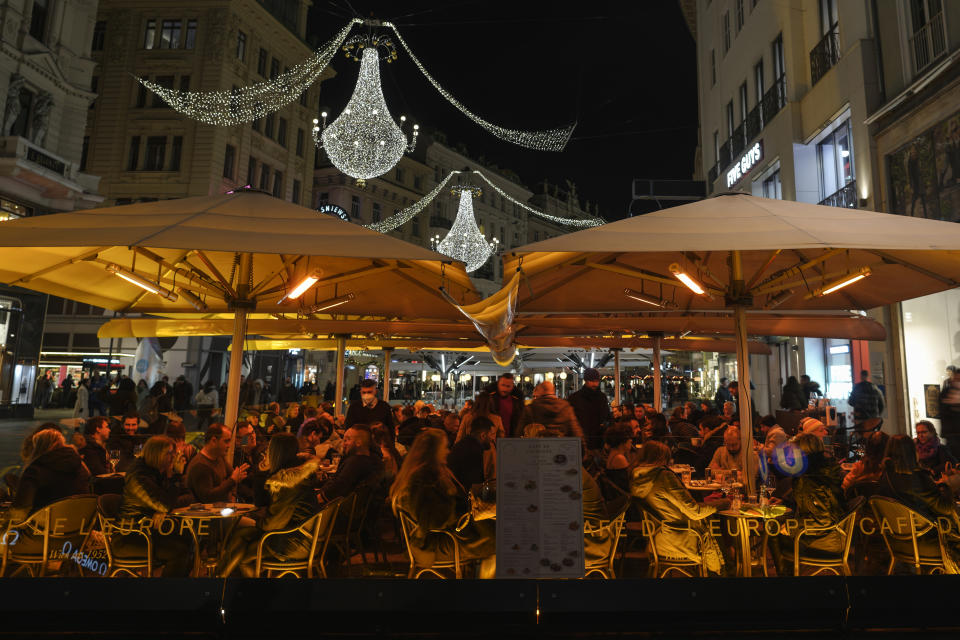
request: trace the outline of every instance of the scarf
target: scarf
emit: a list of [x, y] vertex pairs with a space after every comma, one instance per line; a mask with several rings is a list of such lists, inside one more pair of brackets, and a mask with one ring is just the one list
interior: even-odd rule
[[937, 438], [931, 438], [924, 442], [917, 439], [915, 439], [916, 447], [919, 459], [926, 460], [934, 457], [937, 455], [940, 443]]

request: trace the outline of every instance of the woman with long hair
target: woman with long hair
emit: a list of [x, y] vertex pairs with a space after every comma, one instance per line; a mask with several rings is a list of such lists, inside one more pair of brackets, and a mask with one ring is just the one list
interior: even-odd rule
[[862, 459], [857, 461], [843, 479], [842, 487], [845, 492], [856, 492], [856, 485], [879, 481], [882, 474], [882, 463], [889, 436], [881, 431], [875, 431], [867, 436], [864, 443], [864, 454]]
[[370, 425], [370, 429], [373, 442], [380, 450], [383, 460], [383, 480], [387, 483], [392, 483], [399, 471], [402, 465], [403, 457], [396, 447], [394, 436], [392, 430], [388, 428], [381, 422], [375, 422]]
[[66, 445], [65, 439], [59, 428], [55, 426], [41, 429], [32, 436], [29, 456], [19, 479], [11, 508], [8, 514], [12, 522], [20, 522], [31, 514], [54, 502], [73, 495], [89, 493], [89, 482], [90, 474], [77, 451], [72, 447]]
[[[265, 483], [268, 504], [266, 514], [256, 527], [236, 528], [227, 543], [217, 570], [219, 576], [228, 577], [238, 566], [245, 577], [253, 577], [258, 544], [263, 535], [270, 532], [298, 527], [315, 515], [319, 508], [316, 493], [317, 480], [315, 475], [319, 467], [319, 458], [310, 458], [305, 462], [299, 456], [300, 446], [296, 435], [280, 432], [271, 437], [265, 460], [270, 474]], [[273, 558], [284, 560], [300, 560], [306, 558], [310, 551], [311, 538], [301, 533], [295, 532], [290, 535], [269, 537], [264, 546], [264, 553]]]
[[454, 442], [458, 442], [469, 433], [470, 425], [475, 417], [481, 416], [489, 419], [496, 428], [496, 435], [490, 442], [490, 447], [484, 451], [483, 469], [485, 478], [496, 478], [496, 438], [504, 438], [506, 435], [501, 417], [493, 412], [492, 395], [487, 393], [481, 393], [476, 396], [470, 411], [463, 416]]
[[470, 510], [469, 497], [445, 463], [449, 452], [447, 435], [440, 429], [427, 428], [418, 435], [411, 446], [389, 493], [389, 502], [395, 514], [405, 513], [416, 524], [410, 535], [411, 552], [425, 564], [431, 564], [436, 559], [449, 560], [453, 558], [454, 549], [448, 536], [430, 532], [437, 529], [445, 529], [458, 538], [461, 558], [482, 560], [478, 578], [492, 578], [495, 573], [495, 520], [472, 521], [456, 532], [457, 525]]
[[946, 470], [948, 465], [952, 467], [957, 464], [957, 460], [946, 446], [942, 444], [933, 423], [927, 420], [920, 420], [915, 427], [916, 436], [915, 443], [920, 466], [930, 470], [937, 478]]

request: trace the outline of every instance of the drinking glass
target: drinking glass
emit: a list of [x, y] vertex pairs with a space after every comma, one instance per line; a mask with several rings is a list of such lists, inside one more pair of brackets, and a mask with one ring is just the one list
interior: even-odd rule
[[119, 462], [120, 454], [119, 449], [111, 449], [108, 454], [109, 456], [109, 461], [113, 472], [116, 472], [117, 466]]
[[143, 449], [143, 444], [138, 444], [134, 446], [133, 453], [135, 457], [141, 457]]
[[341, 459], [341, 456], [336, 454], [331, 457], [331, 464], [334, 472], [337, 470]]
[[706, 467], [705, 470], [705, 480], [707, 484], [711, 484], [712, 482], [713, 475], [713, 471], [710, 467]]

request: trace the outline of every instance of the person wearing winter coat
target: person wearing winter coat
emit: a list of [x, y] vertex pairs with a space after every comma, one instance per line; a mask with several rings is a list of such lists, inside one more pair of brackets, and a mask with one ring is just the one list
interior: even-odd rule
[[611, 412], [607, 395], [599, 389], [600, 381], [600, 373], [595, 369], [590, 368], [585, 370], [583, 378], [585, 383], [581, 389], [569, 396], [569, 403], [573, 410], [578, 424], [581, 428], [585, 438], [587, 449], [593, 451], [602, 449], [602, 440], [604, 430], [611, 418]]
[[808, 404], [801, 385], [795, 376], [789, 376], [786, 383], [783, 388], [780, 401], [780, 407], [786, 410], [794, 410], [798, 411], [806, 408]]
[[20, 476], [8, 515], [11, 522], [20, 522], [33, 513], [55, 502], [74, 495], [89, 493], [89, 482], [90, 474], [81, 457], [74, 448], [66, 445], [62, 432], [57, 427], [39, 430], [32, 438], [32, 450], [31, 455]]
[[76, 397], [76, 402], [74, 407], [73, 418], [86, 418], [90, 417], [89, 400], [89, 383], [88, 379], [84, 378], [80, 382], [77, 388]]
[[520, 437], [525, 426], [532, 423], [542, 424], [546, 429], [553, 430], [561, 437], [577, 437], [584, 441], [584, 434], [570, 403], [557, 397], [553, 383], [549, 381], [543, 381], [534, 389], [532, 402], [524, 408], [514, 437]]

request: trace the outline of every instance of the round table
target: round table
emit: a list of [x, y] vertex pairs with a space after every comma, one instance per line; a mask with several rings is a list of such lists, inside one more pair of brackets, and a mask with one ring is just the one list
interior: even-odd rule
[[[739, 573], [741, 577], [748, 577], [752, 576], [753, 558], [750, 543], [751, 528], [748, 522], [758, 520], [764, 523], [768, 520], [776, 520], [792, 514], [792, 509], [780, 506], [771, 507], [772, 511], [763, 512], [759, 505], [749, 504], [743, 504], [749, 511], [737, 510], [722, 510], [717, 512], [720, 516], [735, 519], [737, 523], [737, 533], [740, 543], [739, 550], [740, 562]], [[756, 529], [762, 533], [762, 541], [760, 549], [761, 556], [759, 560], [766, 576], [766, 544], [768, 536], [767, 525], [763, 524]]]
[[[204, 521], [215, 520], [219, 521], [220, 533], [217, 547], [221, 547], [229, 536], [240, 517], [257, 509], [256, 505], [244, 503], [225, 502], [221, 503], [197, 503], [184, 507], [177, 508], [169, 512], [169, 516], [186, 520], [190, 522], [188, 526], [197, 544], [197, 556], [195, 564], [195, 573], [199, 575], [199, 539], [193, 527], [193, 520]], [[216, 548], [216, 551], [213, 564], [208, 559], [207, 568], [211, 569], [216, 566], [216, 561], [221, 554], [222, 548]]]

